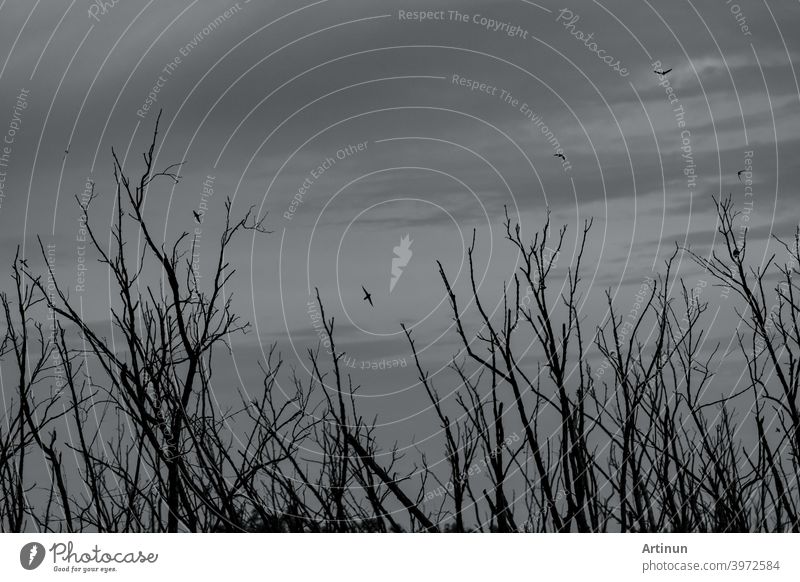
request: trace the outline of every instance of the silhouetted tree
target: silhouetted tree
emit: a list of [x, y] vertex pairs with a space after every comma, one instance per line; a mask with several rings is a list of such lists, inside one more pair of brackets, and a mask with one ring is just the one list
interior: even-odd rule
[[[746, 229], [740, 229], [730, 198], [716, 203], [721, 251], [685, 249], [696, 264], [739, 298], [737, 341], [749, 381], [738, 392], [712, 396], [713, 369], [723, 361], [703, 330], [708, 304], [674, 275], [677, 248], [656, 277], [645, 280], [633, 311], [619, 310], [610, 291], [605, 292], [606, 316], [592, 323], [580, 312], [588, 292], [581, 275], [592, 222], [584, 222], [570, 264], [562, 265], [566, 227], [553, 234], [549, 217], [530, 241], [505, 214], [505, 236], [520, 260], [520, 267], [490, 304], [480, 292], [475, 269], [476, 233], [468, 250], [469, 297], [459, 298], [443, 264], [437, 266], [461, 348], [443, 374], [430, 375], [411, 331], [403, 327], [418, 375], [438, 424], [443, 463], [429, 463], [427, 451], [414, 460], [381, 446], [373, 422], [366, 421], [356, 406], [357, 389], [337, 347], [334, 319], [328, 316], [318, 292], [316, 298], [330, 358], [318, 347], [307, 352], [310, 374], [287, 370], [275, 345], [261, 363], [263, 386], [230, 409], [221, 409], [211, 391], [215, 354], [231, 350], [228, 339], [249, 329], [233, 311], [231, 296], [223, 291], [235, 273], [224, 256], [232, 241], [241, 232], [266, 233], [264, 218], [247, 211], [236, 220], [228, 200], [210, 277], [200, 278], [192, 263], [198, 241], [187, 232], [160, 243], [144, 215], [145, 195], [164, 181], [179, 182], [178, 164], [155, 170], [158, 121], [138, 178], [132, 179], [112, 150], [115, 187], [110, 245], [105, 243], [91, 216], [95, 193], [81, 207], [92, 249], [108, 271], [117, 298], [111, 306], [110, 340], [86, 320], [58, 280], [51, 263], [41, 275], [17, 257], [11, 267], [11, 292], [0, 295], [3, 310], [0, 360], [17, 381], [0, 424], [0, 527], [3, 531], [268, 531], [272, 532], [437, 531], [623, 531], [797, 531], [800, 436], [800, 300], [800, 230], [792, 243], [781, 243], [788, 261], [779, 267], [773, 257], [760, 267], [749, 267]], [[43, 486], [31, 463], [43, 458], [50, 485]], [[293, 391], [278, 388], [278, 377], [287, 378]], [[141, 249], [127, 246], [135, 234], [141, 236]], [[736, 410], [753, 411], [739, 419]], [[766, 283], [777, 275], [777, 288]]]

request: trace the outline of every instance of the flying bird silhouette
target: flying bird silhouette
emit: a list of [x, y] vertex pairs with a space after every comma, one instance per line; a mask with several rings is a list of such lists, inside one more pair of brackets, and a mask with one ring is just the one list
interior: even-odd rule
[[566, 161], [566, 159], [564, 155], [560, 153], [556, 153], [555, 155], [554, 153], [554, 157], [558, 157], [565, 161]]
[[653, 72], [656, 74], [663, 76], [667, 74], [672, 71], [672, 68], [671, 68], [664, 71], [654, 70]]
[[741, 174], [745, 172], [747, 170], [741, 170], [737, 172], [737, 177], [741, 183]]
[[368, 301], [370, 305], [374, 308], [374, 304], [373, 303], [371, 294], [367, 291], [363, 285], [362, 284], [362, 289], [364, 293], [364, 295], [363, 300]]
[[198, 224], [200, 224], [202, 221], [200, 216], [198, 212], [194, 210], [192, 212], [195, 219]]

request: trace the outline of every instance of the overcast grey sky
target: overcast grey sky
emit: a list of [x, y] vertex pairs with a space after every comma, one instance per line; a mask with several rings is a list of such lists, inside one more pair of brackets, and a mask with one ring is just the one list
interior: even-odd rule
[[[529, 234], [542, 225], [548, 207], [555, 223], [569, 225], [568, 243], [556, 266], [561, 272], [570, 265], [576, 228], [584, 218], [595, 217], [586, 265], [584, 317], [592, 327], [603, 319], [602, 292], [610, 288], [621, 310], [630, 305], [641, 285], [679, 244], [709, 245], [714, 229], [711, 196], [730, 193], [740, 209], [752, 201], [751, 236], [759, 253], [766, 253], [771, 234], [788, 235], [798, 222], [797, 185], [800, 174], [800, 96], [797, 73], [800, 3], [775, 1], [637, 2], [579, 0], [566, 4], [523, 0], [459, 1], [320, 0], [310, 3], [206, 0], [101, 2], [4, 0], [0, 5], [0, 131], [8, 141], [0, 201], [0, 264], [8, 264], [18, 244], [28, 257], [36, 254], [36, 235], [54, 245], [58, 273], [88, 318], [101, 324], [108, 319], [108, 276], [91, 254], [80, 273], [79, 214], [74, 199], [92, 179], [100, 192], [93, 218], [104, 229], [112, 213], [111, 147], [115, 147], [135, 174], [160, 107], [164, 112], [158, 165], [185, 160], [180, 184], [150, 189], [147, 214], [167, 240], [196, 228], [191, 211], [205, 211], [199, 231], [200, 271], [206, 270], [221, 226], [224, 196], [232, 196], [236, 214], [252, 206], [267, 213], [271, 235], [239, 238], [228, 257], [239, 272], [229, 289], [242, 316], [256, 325], [252, 334], [235, 340], [233, 366], [218, 373], [220, 390], [259, 388], [258, 357], [275, 340], [288, 361], [302, 371], [304, 350], [318, 341], [308, 303], [316, 286], [336, 320], [339, 346], [357, 363], [353, 371], [382, 422], [400, 424], [427, 406], [409, 368], [361, 371], [410, 356], [399, 324], [413, 326], [427, 365], [435, 372], [459, 349], [434, 261], [440, 260], [462, 294], [468, 289], [465, 250], [477, 228], [477, 262], [481, 293], [496, 303], [517, 262], [502, 232], [504, 205]], [[412, 240], [410, 257], [390, 293], [394, 250], [406, 234]], [[709, 322], [711, 340], [728, 341], [737, 322], [721, 317]], [[708, 280], [684, 259], [679, 269], [689, 285]], [[715, 309], [725, 301], [710, 285], [704, 293]], [[374, 309], [362, 300], [362, 284], [373, 294]], [[671, 72], [663, 79], [652, 72], [658, 62]], [[737, 170], [753, 168], [738, 180]], [[431, 18], [414, 20], [419, 10]]]

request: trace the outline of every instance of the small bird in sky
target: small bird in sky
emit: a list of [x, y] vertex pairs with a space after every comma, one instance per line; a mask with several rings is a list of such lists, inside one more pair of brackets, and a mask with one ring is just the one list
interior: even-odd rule
[[27, 268], [28, 266], [27, 260], [25, 259], [20, 259], [19, 262]]
[[741, 175], [747, 170], [741, 170], [737, 172], [737, 176], [740, 182], [741, 182]]
[[740, 253], [738, 249], [734, 249], [732, 253], [733, 257], [738, 257]]
[[565, 161], [566, 161], [566, 159], [564, 155], [560, 153], [556, 153], [555, 155], [554, 153], [554, 157], [558, 157]]
[[364, 293], [364, 295], [363, 300], [368, 301], [370, 305], [374, 308], [374, 304], [373, 303], [371, 294], [367, 291], [363, 285], [362, 284], [362, 289]]
[[195, 210], [192, 211], [192, 212], [195, 219], [198, 224], [199, 224], [202, 222], [201, 217], [197, 211]]
[[672, 71], [672, 68], [662, 71], [660, 70], [654, 70], [653, 72], [658, 75], [663, 76], [667, 74]]

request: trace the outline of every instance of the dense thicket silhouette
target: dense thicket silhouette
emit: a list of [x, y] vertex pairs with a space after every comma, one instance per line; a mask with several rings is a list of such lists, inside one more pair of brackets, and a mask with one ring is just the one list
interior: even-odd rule
[[[758, 268], [749, 266], [747, 241], [730, 199], [717, 202], [719, 244], [708, 254], [677, 248], [656, 278], [646, 280], [632, 309], [619, 310], [609, 291], [604, 320], [587, 323], [580, 308], [588, 290], [580, 274], [592, 223], [585, 223], [569, 265], [561, 266], [566, 228], [552, 234], [549, 219], [530, 241], [506, 214], [505, 236], [521, 258], [521, 267], [489, 306], [475, 279], [475, 237], [468, 253], [471, 297], [460, 299], [443, 264], [438, 269], [462, 350], [434, 381], [410, 332], [404, 328], [420, 383], [438, 420], [442, 463], [432, 463], [421, 448], [417, 460], [381, 446], [373, 424], [359, 414], [355, 388], [337, 349], [335, 325], [317, 294], [318, 310], [330, 350], [309, 350], [310, 375], [287, 369], [275, 348], [262, 363], [263, 387], [231, 409], [222, 410], [210, 390], [215, 354], [249, 326], [236, 315], [224, 287], [235, 275], [224, 255], [234, 237], [245, 230], [265, 234], [264, 219], [249, 212], [237, 220], [228, 201], [211, 276], [200, 281], [192, 264], [196, 240], [185, 232], [168, 245], [159, 243], [144, 216], [145, 195], [164, 180], [178, 181], [177, 165], [158, 172], [153, 164], [157, 126], [139, 178], [132, 179], [114, 154], [115, 217], [108, 246], [93, 228], [92, 197], [82, 207], [92, 248], [109, 271], [117, 298], [111, 308], [111, 338], [83, 319], [51, 268], [41, 275], [17, 257], [11, 267], [11, 292], [2, 294], [3, 326], [0, 353], [4, 376], [16, 379], [13, 391], [4, 384], [4, 417], [0, 427], [0, 531], [72, 531], [798, 531], [798, 453], [800, 449], [800, 280], [800, 234], [782, 247], [788, 259], [779, 266], [774, 257]], [[705, 272], [740, 298], [740, 309], [723, 305], [741, 322], [736, 339], [748, 381], [737, 390], [718, 394], [711, 389], [714, 365], [722, 356], [702, 329], [709, 304], [675, 278], [675, 258], [684, 252]], [[294, 392], [277, 389], [279, 377], [288, 378]], [[141, 235], [141, 249], [125, 244]]]

